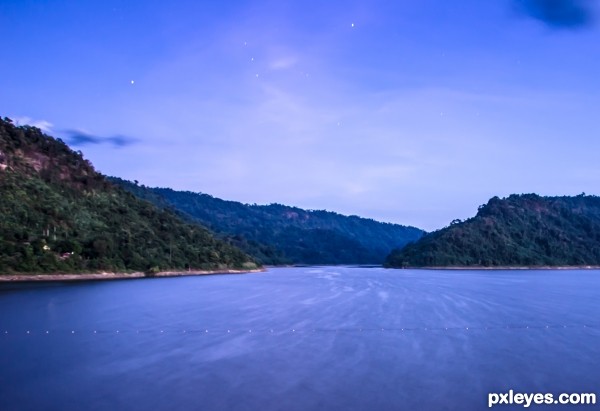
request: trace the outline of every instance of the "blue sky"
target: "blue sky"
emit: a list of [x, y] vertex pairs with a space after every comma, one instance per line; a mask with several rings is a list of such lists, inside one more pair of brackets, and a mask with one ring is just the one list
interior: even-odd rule
[[0, 1], [0, 34], [3, 57], [0, 61], [0, 115], [39, 126], [84, 152], [99, 171], [149, 185], [203, 192], [226, 199], [262, 204], [276, 202], [312, 209], [324, 209], [434, 230], [457, 218], [468, 218], [492, 196], [534, 192], [546, 195], [598, 194], [600, 175], [598, 123], [600, 56], [599, 7], [595, 0], [318, 1], [52, 1]]

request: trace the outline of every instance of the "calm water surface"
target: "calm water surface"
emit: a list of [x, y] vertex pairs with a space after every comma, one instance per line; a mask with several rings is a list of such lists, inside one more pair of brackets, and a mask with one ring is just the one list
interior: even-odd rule
[[[2, 285], [0, 289], [0, 410], [262, 410], [466, 410], [487, 409], [487, 392], [594, 392], [600, 395], [600, 271], [422, 271], [348, 267], [275, 268], [261, 274], [190, 277], [68, 284]], [[571, 409], [567, 406], [533, 406], [529, 409]], [[579, 406], [572, 409], [598, 409], [590, 406]]]

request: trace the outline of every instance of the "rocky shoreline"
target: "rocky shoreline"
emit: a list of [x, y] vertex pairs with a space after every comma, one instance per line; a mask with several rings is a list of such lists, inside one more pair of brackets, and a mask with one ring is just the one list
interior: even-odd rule
[[182, 276], [216, 275], [258, 273], [266, 271], [265, 269], [239, 270], [227, 269], [222, 270], [202, 270], [180, 271], [165, 271], [150, 275], [143, 272], [119, 273], [104, 272], [96, 273], [66, 274], [0, 274], [0, 283], [7, 282], [27, 282], [50, 281], [85, 281], [108, 280], [136, 279], [145, 278], [175, 277]]

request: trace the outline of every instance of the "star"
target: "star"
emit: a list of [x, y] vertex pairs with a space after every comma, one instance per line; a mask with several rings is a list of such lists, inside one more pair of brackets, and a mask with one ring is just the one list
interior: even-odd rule
[[351, 27], [354, 28], [355, 26], [355, 24], [353, 23], [351, 23]]
[[133, 85], [134, 84], [134, 80], [131, 80], [131, 84]]

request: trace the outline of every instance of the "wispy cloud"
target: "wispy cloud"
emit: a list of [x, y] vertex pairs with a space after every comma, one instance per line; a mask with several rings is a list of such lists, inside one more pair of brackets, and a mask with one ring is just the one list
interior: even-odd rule
[[541, 21], [551, 28], [566, 29], [574, 29], [587, 27], [592, 25], [595, 19], [593, 4], [593, 0], [514, 0], [517, 7], [520, 12], [528, 16]]
[[66, 139], [68, 143], [77, 146], [83, 146], [93, 144], [110, 144], [118, 148], [131, 145], [137, 142], [138, 140], [129, 136], [118, 135], [107, 137], [102, 137], [78, 130], [64, 130], [63, 134], [67, 135]]
[[269, 68], [273, 70], [278, 70], [287, 69], [292, 67], [297, 64], [298, 60], [297, 57], [293, 56], [282, 56], [284, 57], [279, 57], [272, 60], [269, 64]]
[[26, 125], [39, 128], [41, 130], [49, 134], [52, 130], [53, 124], [48, 121], [44, 120], [36, 120], [26, 116], [22, 116], [20, 117], [13, 117], [12, 119], [16, 125]]

